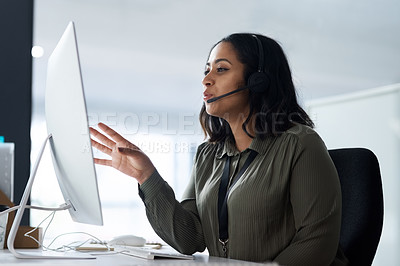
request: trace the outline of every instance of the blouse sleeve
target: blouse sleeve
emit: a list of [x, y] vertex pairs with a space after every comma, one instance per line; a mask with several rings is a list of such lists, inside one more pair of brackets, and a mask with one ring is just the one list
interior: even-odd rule
[[162, 178], [156, 170], [149, 179], [139, 186], [139, 194], [145, 204], [146, 214], [150, 223], [157, 234], [167, 243], [183, 254], [191, 254], [204, 251], [205, 245], [202, 228], [197, 210], [194, 192], [194, 176], [195, 171], [193, 170], [191, 180], [186, 190], [183, 202], [178, 202], [172, 189]]
[[293, 210], [296, 230], [296, 234], [287, 248], [285, 248], [274, 260], [283, 265], [330, 265], [334, 260], [338, 248], [341, 220], [341, 193], [340, 184], [336, 169], [323, 142], [315, 132], [308, 134], [301, 139], [296, 153], [296, 157], [292, 166], [292, 174], [290, 184], [290, 198]]

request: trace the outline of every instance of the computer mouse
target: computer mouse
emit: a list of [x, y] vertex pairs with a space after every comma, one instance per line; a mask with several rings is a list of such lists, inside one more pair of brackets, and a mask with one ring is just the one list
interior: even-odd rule
[[131, 235], [120, 235], [122, 236], [117, 236], [108, 241], [108, 245], [117, 245], [136, 246], [144, 246], [146, 242], [146, 240], [142, 237]]

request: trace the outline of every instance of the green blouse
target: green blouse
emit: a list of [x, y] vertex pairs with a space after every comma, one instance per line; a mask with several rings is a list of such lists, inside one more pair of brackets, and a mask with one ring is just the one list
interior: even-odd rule
[[182, 253], [192, 254], [207, 248], [211, 256], [224, 256], [218, 237], [218, 190], [226, 156], [231, 156], [230, 173], [234, 174], [242, 167], [250, 149], [256, 151], [258, 155], [230, 190], [227, 204], [228, 208], [228, 229], [229, 233], [228, 258], [251, 261], [276, 261], [283, 265], [346, 265], [346, 259], [338, 246], [341, 220], [341, 191], [338, 176], [334, 165], [323, 142], [316, 132], [306, 126], [297, 124], [278, 137], [269, 137], [263, 140], [255, 138], [248, 149], [242, 152], [237, 151], [234, 144], [228, 142], [216, 144], [207, 142], [200, 145], [196, 154], [190, 182], [183, 196], [182, 202], [177, 202], [173, 191], [156, 170], [139, 188], [139, 193], [145, 205], [147, 216], [153, 228], [162, 239]]

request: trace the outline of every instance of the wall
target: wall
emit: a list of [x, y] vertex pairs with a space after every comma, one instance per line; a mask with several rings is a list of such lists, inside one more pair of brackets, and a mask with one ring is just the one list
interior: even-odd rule
[[[14, 201], [18, 203], [22, 196], [25, 185], [29, 177], [30, 169], [30, 152], [31, 148], [30, 137], [31, 113], [31, 87], [32, 65], [31, 49], [32, 45], [33, 0], [0, 0], [0, 31], [1, 35], [0, 48], [1, 53], [0, 62], [0, 136], [4, 136], [6, 142], [15, 142], [15, 163], [14, 178], [15, 182]], [[26, 212], [21, 224], [29, 224], [28, 212]]]

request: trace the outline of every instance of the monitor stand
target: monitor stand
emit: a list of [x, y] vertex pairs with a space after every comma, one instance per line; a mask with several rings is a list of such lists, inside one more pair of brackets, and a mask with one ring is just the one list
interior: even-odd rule
[[36, 173], [41, 159], [47, 143], [52, 136], [50, 133], [46, 138], [42, 145], [28, 181], [26, 186], [20, 203], [20, 207], [17, 211], [7, 240], [7, 245], [9, 250], [16, 258], [27, 259], [92, 259], [97, 258], [89, 254], [77, 252], [50, 252], [46, 251], [26, 252], [19, 252], [14, 248], [14, 244], [16, 236], [24, 211], [26, 208]]

